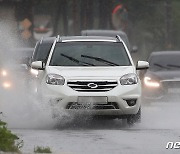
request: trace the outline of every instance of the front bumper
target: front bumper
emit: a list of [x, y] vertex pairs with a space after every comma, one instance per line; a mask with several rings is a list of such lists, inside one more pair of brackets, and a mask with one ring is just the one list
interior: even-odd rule
[[[42, 92], [41, 94], [45, 102], [50, 102], [53, 108], [61, 110], [64, 110], [69, 113], [78, 113], [96, 115], [116, 115], [114, 116], [125, 115], [136, 114], [138, 111], [141, 105], [141, 87], [140, 83], [133, 85], [121, 85], [119, 82], [116, 87], [111, 90], [104, 92], [80, 92], [75, 90], [70, 87], [69, 87], [66, 82], [65, 85], [61, 86], [57, 85], [53, 85], [43, 84], [41, 88], [41, 89], [38, 90]], [[95, 102], [93, 103], [85, 103], [85, 105], [78, 102], [79, 97], [107, 97], [107, 101], [104, 105], [103, 103], [99, 104]], [[135, 105], [128, 105], [128, 100], [135, 100]]]

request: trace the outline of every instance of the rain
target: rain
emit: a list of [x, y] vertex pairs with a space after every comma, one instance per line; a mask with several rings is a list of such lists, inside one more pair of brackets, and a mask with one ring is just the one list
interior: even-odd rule
[[[50, 153], [65, 154], [92, 154], [108, 153], [119, 154], [123, 153], [130, 154], [142, 154], [146, 153], [169, 154], [179, 153], [180, 124], [178, 119], [180, 115], [180, 65], [179, 61], [180, 55], [180, 32], [179, 28], [180, 4], [179, 0], [138, 0], [134, 1], [128, 0], [6, 0], [0, 0], [0, 153], [13, 152], [4, 148], [5, 142], [1, 129], [5, 128], [18, 137], [14, 143], [18, 153], [40, 153], [36, 148], [49, 148]], [[138, 119], [128, 120], [131, 115], [137, 115]], [[139, 110], [141, 115], [139, 119]]]

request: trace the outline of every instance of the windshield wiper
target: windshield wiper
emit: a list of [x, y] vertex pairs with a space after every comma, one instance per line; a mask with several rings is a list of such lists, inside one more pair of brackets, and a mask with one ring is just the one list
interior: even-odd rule
[[85, 55], [81, 55], [81, 57], [83, 57], [93, 59], [97, 61], [102, 62], [109, 65], [114, 66], [120, 66], [118, 64], [111, 62], [102, 58], [96, 57]]
[[169, 68], [160, 64], [156, 63], [152, 64], [161, 68], [168, 69], [169, 69]]
[[80, 61], [74, 58], [64, 54], [62, 54], [60, 55], [78, 64], [81, 64], [85, 66], [94, 66], [96, 65], [88, 63], [86, 62]]
[[167, 66], [171, 67], [180, 68], [180, 65], [167, 64]]

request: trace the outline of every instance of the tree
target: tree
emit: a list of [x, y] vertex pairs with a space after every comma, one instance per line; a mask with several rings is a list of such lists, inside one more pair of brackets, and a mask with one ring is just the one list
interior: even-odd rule
[[81, 0], [80, 5], [81, 5], [80, 10], [81, 8], [80, 13], [80, 22], [81, 24], [80, 23], [81, 27], [80, 28], [81, 30], [86, 29], [92, 29], [93, 27], [93, 1], [91, 0]]
[[108, 6], [109, 8], [108, 4], [108, 0], [99, 0], [99, 28], [102, 29], [107, 29], [108, 21], [108, 19], [106, 15], [104, 14], [107, 14], [108, 10]]
[[58, 34], [58, 30], [60, 17], [62, 17], [63, 21], [62, 19], [63, 23], [63, 29], [64, 35], [68, 35], [68, 25], [67, 27], [68, 23], [68, 11], [67, 7], [68, 9], [68, 4], [67, 0], [56, 0], [56, 11], [54, 13], [55, 18], [54, 19], [54, 27], [53, 25], [54, 29], [54, 35], [57, 35]]
[[74, 34], [78, 34], [79, 30], [79, 15], [78, 7], [77, 3], [78, 5], [78, 0], [73, 0], [73, 22]]
[[165, 4], [166, 10], [166, 19], [165, 17], [166, 25], [166, 47], [167, 49], [171, 49], [172, 47], [172, 1], [170, 0], [166, 0]]

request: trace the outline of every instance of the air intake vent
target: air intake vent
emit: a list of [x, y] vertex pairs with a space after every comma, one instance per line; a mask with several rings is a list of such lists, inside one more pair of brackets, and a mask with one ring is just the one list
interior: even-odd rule
[[76, 102], [71, 102], [67, 105], [66, 109], [84, 109], [99, 110], [111, 109], [115, 110], [120, 108], [119, 107], [116, 102], [108, 102], [108, 104], [79, 104]]

